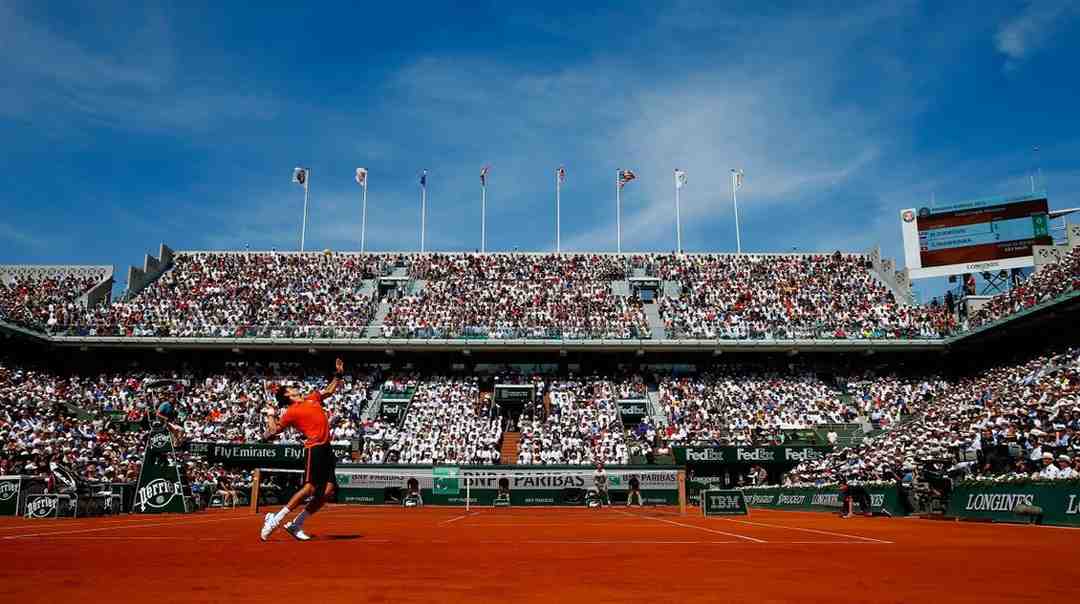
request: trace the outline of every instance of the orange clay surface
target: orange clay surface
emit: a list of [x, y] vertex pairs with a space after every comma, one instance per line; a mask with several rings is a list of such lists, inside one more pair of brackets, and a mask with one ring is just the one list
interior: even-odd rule
[[262, 519], [247, 510], [210, 511], [195, 514], [47, 520], [0, 518], [0, 592], [4, 603], [88, 604], [92, 602], [160, 604], [166, 602], [512, 602], [754, 602], [1062, 602], [1074, 600], [1080, 588], [1080, 529], [865, 517], [845, 520], [829, 514], [754, 510], [749, 517], [703, 519], [693, 507], [686, 517], [671, 508], [624, 509], [544, 508], [489, 509], [429, 508], [414, 510], [386, 507], [330, 506], [306, 523], [315, 540], [301, 544], [279, 529], [266, 544], [257, 538]]

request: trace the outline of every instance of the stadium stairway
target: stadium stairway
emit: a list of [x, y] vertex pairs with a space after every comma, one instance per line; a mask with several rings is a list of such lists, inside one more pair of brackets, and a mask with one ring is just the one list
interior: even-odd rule
[[390, 310], [390, 303], [388, 299], [384, 298], [380, 300], [373, 319], [366, 329], [366, 337], [382, 337], [382, 328], [384, 321]]
[[650, 339], [667, 339], [666, 329], [664, 323], [660, 316], [658, 304], [654, 303], [646, 303], [643, 307], [648, 325], [652, 335]]
[[505, 432], [503, 436], [500, 452], [500, 463], [503, 465], [516, 465], [518, 457], [519, 444], [521, 437], [520, 432]]
[[852, 447], [860, 443], [865, 434], [862, 425], [857, 423], [839, 423], [835, 424], [819, 424], [815, 428], [823, 442], [828, 442], [827, 435], [830, 432], [836, 432], [837, 436], [836, 448], [839, 449]]

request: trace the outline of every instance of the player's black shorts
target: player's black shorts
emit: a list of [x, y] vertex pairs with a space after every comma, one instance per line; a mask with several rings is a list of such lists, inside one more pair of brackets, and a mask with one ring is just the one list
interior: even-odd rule
[[312, 447], [306, 449], [306, 460], [304, 482], [313, 484], [317, 491], [324, 489], [326, 484], [332, 482], [336, 485], [336, 478], [335, 474], [336, 460], [330, 442]]

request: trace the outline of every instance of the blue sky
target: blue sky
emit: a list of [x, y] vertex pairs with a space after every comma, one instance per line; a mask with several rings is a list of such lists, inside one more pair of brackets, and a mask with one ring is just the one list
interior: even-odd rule
[[1080, 2], [832, 4], [809, 13], [799, 4], [762, 11], [755, 3], [511, 3], [330, 5], [197, 3], [0, 2], [0, 185], [0, 263], [100, 263], [117, 265], [118, 276], [164, 241], [175, 249], [296, 249], [303, 191], [289, 181], [297, 163], [312, 168], [308, 249], [357, 249], [360, 193], [351, 176], [358, 165], [370, 170], [368, 243], [371, 250], [413, 250], [418, 247], [419, 170], [429, 169], [428, 248], [469, 251], [479, 246], [479, 168], [490, 162], [488, 249], [550, 250], [554, 247], [553, 169], [564, 163], [569, 175], [563, 191], [563, 247], [567, 250], [614, 250], [615, 170], [630, 167], [640, 178], [624, 190], [623, 250], [671, 250], [674, 246], [672, 168], [690, 173], [682, 198], [684, 247], [689, 251], [734, 251], [735, 242], [728, 169], [741, 166], [747, 175], [739, 200], [744, 251], [859, 251], [879, 244], [887, 256], [902, 258], [897, 211], [936, 196], [938, 201], [1027, 191], [1029, 173], [1039, 164], [1054, 208], [1080, 206], [1080, 82]]

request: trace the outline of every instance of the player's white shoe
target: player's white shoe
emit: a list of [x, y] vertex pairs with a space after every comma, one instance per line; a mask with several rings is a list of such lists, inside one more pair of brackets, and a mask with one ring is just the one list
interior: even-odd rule
[[275, 519], [275, 515], [272, 513], [267, 513], [264, 518], [264, 523], [260, 533], [261, 540], [266, 541], [277, 527], [278, 523]]
[[288, 523], [283, 527], [286, 532], [293, 536], [296, 540], [301, 541], [305, 541], [312, 540], [310, 536], [303, 532], [302, 528], [296, 527], [292, 523]]

